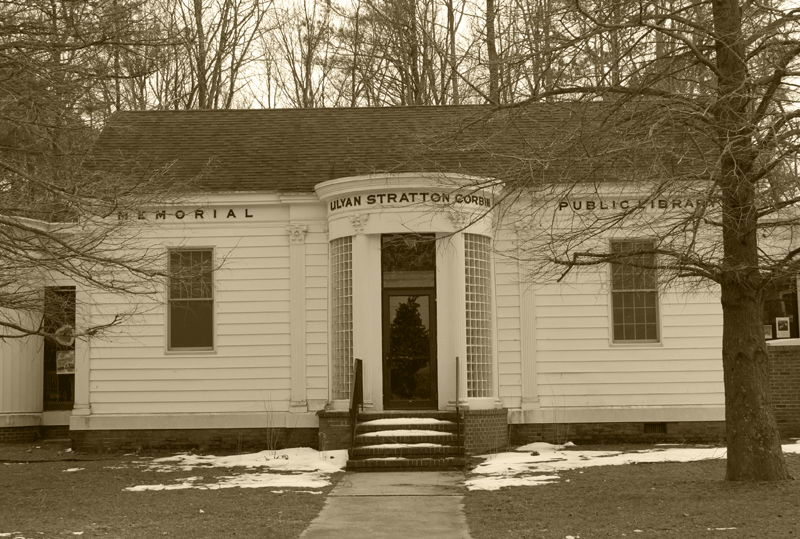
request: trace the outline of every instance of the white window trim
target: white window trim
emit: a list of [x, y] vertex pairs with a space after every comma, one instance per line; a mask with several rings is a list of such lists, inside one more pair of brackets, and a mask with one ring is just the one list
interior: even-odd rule
[[[613, 265], [610, 261], [607, 265], [608, 299], [607, 303], [608, 317], [608, 339], [610, 347], [619, 348], [652, 348], [663, 347], [662, 304], [662, 294], [658, 284], [658, 271], [656, 268], [656, 322], [657, 340], [621, 340], [619, 341], [614, 339], [614, 320], [613, 297], [614, 292], [612, 278], [613, 280]], [[655, 239], [646, 237], [635, 237], [631, 238], [611, 238], [608, 243], [609, 252], [611, 252], [613, 242], [651, 242], [655, 243]]]
[[212, 279], [211, 283], [212, 289], [212, 320], [211, 324], [212, 330], [212, 345], [210, 348], [206, 347], [186, 348], [171, 348], [170, 344], [171, 340], [170, 311], [170, 254], [175, 251], [211, 251], [211, 256], [212, 266], [216, 265], [216, 255], [215, 246], [192, 246], [170, 247], [166, 248], [165, 253], [165, 261], [167, 278], [165, 283], [164, 320], [164, 351], [165, 355], [215, 355], [217, 352], [217, 318], [216, 314], [217, 304], [217, 294], [216, 271], [212, 272]]

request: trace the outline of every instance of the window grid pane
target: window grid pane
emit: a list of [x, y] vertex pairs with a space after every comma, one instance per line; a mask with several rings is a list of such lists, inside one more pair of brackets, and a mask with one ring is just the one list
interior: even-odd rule
[[490, 238], [472, 234], [464, 234], [465, 250], [467, 361], [467, 397], [491, 397], [493, 393], [492, 387], [491, 304], [491, 283]]
[[330, 241], [331, 293], [331, 312], [332, 360], [332, 393], [333, 399], [349, 399], [353, 381], [353, 313], [352, 290], [352, 237], [345, 237]]
[[[613, 341], [658, 341], [657, 284], [656, 258], [654, 253], [641, 253], [628, 256], [618, 262], [613, 262], [611, 266]], [[613, 254], [633, 253], [646, 250], [652, 250], [656, 247], [652, 241], [613, 241], [611, 245]]]

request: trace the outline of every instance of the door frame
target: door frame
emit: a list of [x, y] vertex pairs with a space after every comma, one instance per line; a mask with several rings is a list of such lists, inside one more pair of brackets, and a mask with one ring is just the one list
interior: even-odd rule
[[[397, 409], [413, 409], [434, 410], [438, 409], [438, 379], [437, 356], [437, 324], [436, 287], [425, 287], [423, 288], [389, 288], [383, 289], [382, 296], [381, 322], [382, 332], [382, 365], [383, 377], [382, 381], [384, 409], [390, 410]], [[391, 383], [391, 366], [389, 362], [389, 336], [390, 305], [389, 296], [429, 296], [429, 330], [430, 350], [430, 371], [429, 380], [431, 392], [430, 400], [418, 401], [404, 401], [392, 400]]]

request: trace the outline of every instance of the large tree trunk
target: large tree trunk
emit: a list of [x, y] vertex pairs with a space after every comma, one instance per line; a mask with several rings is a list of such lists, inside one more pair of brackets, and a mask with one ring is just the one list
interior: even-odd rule
[[723, 279], [722, 290], [723, 326], [723, 365], [725, 392], [727, 459], [726, 479], [732, 481], [755, 480], [780, 480], [789, 478], [782, 452], [779, 435], [770, 398], [769, 359], [767, 355], [762, 322], [762, 307], [759, 294], [749, 285], [733, 278]]
[[718, 126], [717, 136], [721, 154], [718, 180], [722, 199], [723, 266], [721, 270], [721, 298], [723, 313], [723, 367], [725, 390], [727, 445], [728, 451], [726, 479], [731, 480], [777, 480], [789, 478], [782, 452], [779, 435], [770, 398], [769, 363], [763, 331], [762, 312], [762, 276], [759, 269], [757, 222], [756, 184], [749, 178], [755, 155], [752, 127], [748, 121], [751, 97], [748, 92], [745, 45], [742, 36], [742, 15], [738, 0], [714, 0], [713, 5], [718, 91], [718, 97], [714, 112]]

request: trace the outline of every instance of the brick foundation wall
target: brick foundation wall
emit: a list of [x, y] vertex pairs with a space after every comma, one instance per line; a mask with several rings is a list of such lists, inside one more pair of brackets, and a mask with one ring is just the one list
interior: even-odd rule
[[55, 439], [70, 438], [70, 430], [69, 425], [50, 425], [46, 426], [39, 426], [39, 437], [42, 439]]
[[39, 437], [39, 426], [24, 426], [22, 427], [4, 427], [0, 428], [0, 444], [32, 443]]
[[[642, 443], [725, 443], [725, 422], [693, 422], [641, 423], [582, 423], [560, 424], [509, 424], [510, 445], [522, 445], [535, 442], [544, 442], [556, 444], [562, 444], [569, 441], [579, 444]], [[645, 432], [645, 425], [660, 426], [666, 427], [666, 432]]]
[[318, 446], [320, 451], [330, 450], [349, 449], [351, 442], [351, 429], [349, 411], [321, 411], [317, 413], [319, 419]]
[[800, 346], [775, 346], [769, 345], [768, 350], [770, 362], [771, 377], [770, 381], [772, 398], [777, 424], [782, 437], [800, 437]]
[[463, 427], [465, 451], [467, 455], [472, 455], [503, 450], [508, 446], [508, 425], [507, 421], [508, 413], [507, 409], [493, 409], [489, 410], [465, 410]]
[[201, 452], [250, 452], [291, 447], [308, 447], [317, 448], [318, 438], [318, 428], [253, 428], [251, 429], [185, 429], [141, 430], [91, 430], [69, 431], [73, 450], [86, 452], [157, 450], [171, 451], [190, 450]]

